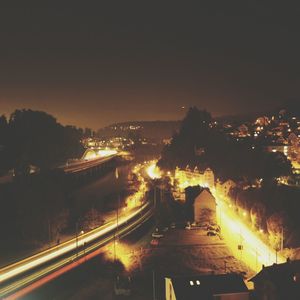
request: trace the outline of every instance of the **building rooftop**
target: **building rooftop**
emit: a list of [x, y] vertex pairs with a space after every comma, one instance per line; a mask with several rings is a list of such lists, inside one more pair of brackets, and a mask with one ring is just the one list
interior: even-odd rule
[[227, 294], [242, 293], [249, 292], [241, 276], [237, 274], [222, 274], [220, 275], [205, 275], [193, 276], [175, 277], [171, 277], [171, 279], [176, 296], [176, 299], [187, 299], [191, 300], [196, 299], [208, 299], [214, 295]]

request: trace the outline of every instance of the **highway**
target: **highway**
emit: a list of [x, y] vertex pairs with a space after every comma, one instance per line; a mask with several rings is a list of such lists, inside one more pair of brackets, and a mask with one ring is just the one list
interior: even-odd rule
[[[100, 247], [108, 243], [114, 239], [116, 230], [118, 226], [118, 236], [123, 236], [129, 233], [138, 227], [146, 221], [152, 216], [153, 210], [151, 203], [147, 202], [140, 207], [130, 211], [126, 211], [120, 215], [118, 221], [112, 221], [85, 234], [79, 236], [64, 243], [3, 268], [0, 271], [0, 297], [6, 299], [16, 299], [20, 296], [20, 293], [28, 293], [31, 287], [36, 288], [35, 282], [41, 280], [43, 285], [46, 278], [53, 279], [52, 273], [66, 267], [66, 271], [70, 269], [67, 266], [95, 251]], [[19, 295], [15, 297], [14, 294]]]

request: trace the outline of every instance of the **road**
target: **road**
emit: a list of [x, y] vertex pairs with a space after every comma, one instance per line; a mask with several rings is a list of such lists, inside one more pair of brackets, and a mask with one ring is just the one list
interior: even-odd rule
[[[87, 260], [87, 254], [91, 253], [107, 243], [113, 239], [115, 235], [115, 231], [117, 227], [119, 228], [118, 235], [123, 235], [130, 232], [152, 216], [152, 205], [149, 203], [145, 203], [139, 208], [130, 211], [126, 211], [120, 214], [117, 225], [117, 220], [108, 223], [85, 234], [83, 234], [60, 245], [54, 247], [18, 262], [1, 269], [0, 272], [0, 283], [4, 285], [0, 289], [0, 297], [3, 297], [23, 288], [48, 275], [51, 281], [51, 275], [49, 275], [63, 267], [67, 267], [65, 271], [71, 268], [66, 266], [85, 256]], [[16, 299], [13, 295], [6, 299]], [[24, 293], [29, 291], [23, 290]], [[97, 241], [94, 243], [90, 243], [93, 241]], [[57, 259], [62, 256], [62, 259]], [[16, 281], [11, 279], [16, 278]], [[81, 250], [76, 252], [79, 248]], [[25, 276], [18, 276], [23, 274]], [[38, 266], [42, 267], [37, 269]], [[27, 272], [31, 270], [33, 272]], [[70, 253], [70, 255], [65, 254]], [[53, 261], [53, 263], [48, 263]]]
[[257, 233], [255, 233], [237, 216], [232, 207], [231, 207], [219, 198], [215, 193], [215, 197], [217, 201], [217, 220], [221, 228], [221, 233], [227, 244], [233, 252], [235, 256], [244, 262], [253, 270], [257, 272], [261, 270], [262, 265], [268, 266], [274, 263], [282, 263], [286, 261], [286, 259], [261, 240]]

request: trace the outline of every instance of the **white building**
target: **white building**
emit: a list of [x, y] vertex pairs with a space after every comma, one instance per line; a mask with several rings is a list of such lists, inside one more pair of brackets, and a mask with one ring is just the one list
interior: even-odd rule
[[216, 201], [214, 197], [207, 188], [204, 188], [195, 199], [193, 204], [194, 214], [194, 220], [197, 224], [214, 223], [215, 223], [216, 219]]
[[207, 168], [204, 172], [204, 185], [212, 189], [215, 185], [215, 177], [213, 171], [209, 168]]

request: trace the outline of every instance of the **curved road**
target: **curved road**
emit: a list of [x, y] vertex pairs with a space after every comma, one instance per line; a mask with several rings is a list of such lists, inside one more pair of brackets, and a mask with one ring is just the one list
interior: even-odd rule
[[[130, 211], [126, 211], [119, 215], [118, 225], [117, 220], [109, 222], [102, 226], [59, 245], [3, 268], [0, 271], [0, 284], [4, 287], [0, 287], [0, 297], [5, 297], [27, 286], [72, 263], [76, 260], [88, 255], [114, 239], [117, 228], [119, 236], [128, 234], [146, 221], [152, 216], [153, 212], [152, 204], [148, 202], [140, 207]], [[15, 299], [21, 295], [16, 297], [13, 295], [6, 299]], [[77, 248], [82, 250], [76, 252]]]

